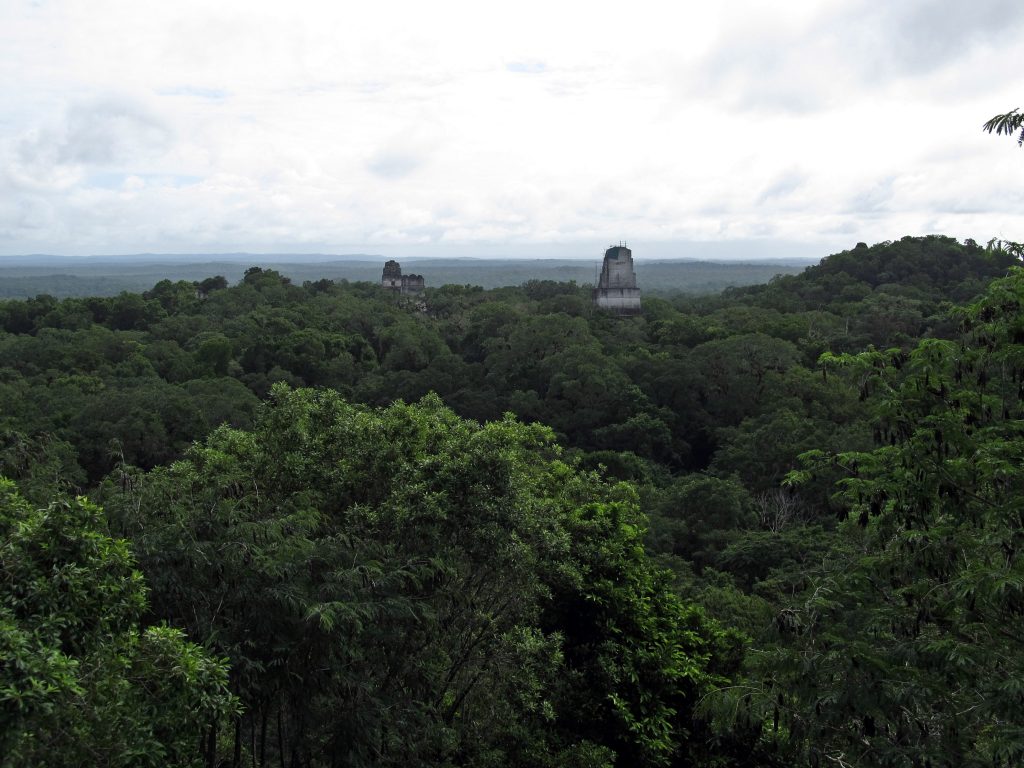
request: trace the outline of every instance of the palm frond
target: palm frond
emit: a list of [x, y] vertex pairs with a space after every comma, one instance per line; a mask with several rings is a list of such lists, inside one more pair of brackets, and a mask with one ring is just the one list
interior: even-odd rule
[[986, 122], [983, 126], [984, 131], [998, 135], [1011, 135], [1018, 130], [1022, 131], [1017, 141], [1019, 146], [1024, 146], [1024, 114], [1019, 112], [1019, 108], [1015, 108], [1008, 113], [997, 115]]

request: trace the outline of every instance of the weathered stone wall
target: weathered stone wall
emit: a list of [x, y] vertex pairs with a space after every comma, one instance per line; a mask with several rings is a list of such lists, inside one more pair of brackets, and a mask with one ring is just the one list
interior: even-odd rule
[[385, 263], [382, 275], [381, 284], [385, 289], [407, 294], [415, 294], [423, 292], [425, 285], [425, 281], [422, 275], [413, 274], [402, 275], [400, 264], [396, 261], [390, 260]]
[[425, 287], [425, 281], [423, 275], [412, 274], [402, 277], [402, 293], [422, 293]]
[[390, 260], [385, 263], [383, 270], [381, 284], [385, 289], [399, 291], [401, 290], [402, 280], [401, 268], [399, 262]]
[[594, 301], [599, 308], [619, 314], [639, 314], [641, 310], [640, 294], [633, 265], [631, 250], [623, 246], [613, 246], [606, 251], [598, 284], [594, 292]]

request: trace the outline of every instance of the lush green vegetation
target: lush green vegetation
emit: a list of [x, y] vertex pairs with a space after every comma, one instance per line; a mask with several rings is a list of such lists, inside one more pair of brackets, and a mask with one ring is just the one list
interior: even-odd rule
[[935, 236], [855, 247], [799, 274], [713, 296], [646, 297], [643, 317], [618, 319], [593, 311], [587, 291], [567, 282], [531, 281], [517, 288], [439, 287], [417, 300], [388, 294], [368, 283], [294, 282], [274, 271], [253, 268], [233, 287], [226, 280], [162, 281], [141, 295], [0, 302], [0, 472], [17, 484], [3, 486], [1, 613], [8, 664], [0, 675], [0, 725], [10, 764], [76, 762], [71, 741], [92, 744], [93, 764], [133, 764], [135, 754], [166, 764], [325, 766], [374, 765], [661, 765], [1012, 766], [1024, 760], [1024, 657], [1018, 625], [1024, 612], [1024, 492], [1019, 471], [1024, 452], [1024, 277], [1013, 249]]
[[100, 510], [82, 498], [34, 508], [19, 495], [10, 481], [0, 479], [0, 671], [0, 752], [4, 765], [91, 766], [153, 766], [198, 764], [197, 750], [203, 718], [215, 723], [238, 710], [227, 686], [227, 665], [186, 640], [181, 630], [151, 623], [144, 630], [139, 623], [146, 606], [142, 575], [135, 569], [127, 543], [109, 538]]

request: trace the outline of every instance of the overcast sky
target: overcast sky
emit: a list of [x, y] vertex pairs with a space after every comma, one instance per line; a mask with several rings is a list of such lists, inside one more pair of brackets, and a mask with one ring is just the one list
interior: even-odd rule
[[625, 238], [638, 258], [647, 255], [815, 255], [910, 234], [1024, 240], [1024, 151], [1011, 139], [981, 133], [986, 118], [1024, 104], [1024, 2], [1018, 0], [864, 0], [748, 2], [531, 2], [336, 0], [332, 2], [200, 2], [0, 0], [0, 254], [251, 251], [460, 255], [595, 255], [595, 249]]

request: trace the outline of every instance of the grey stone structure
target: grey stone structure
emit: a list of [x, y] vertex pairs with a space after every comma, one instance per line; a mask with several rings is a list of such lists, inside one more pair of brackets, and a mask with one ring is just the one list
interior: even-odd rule
[[381, 282], [383, 288], [403, 294], [417, 294], [423, 292], [425, 285], [424, 276], [415, 274], [403, 275], [399, 262], [390, 259], [384, 265]]
[[595, 303], [600, 309], [624, 316], [641, 314], [640, 290], [637, 285], [631, 250], [622, 244], [608, 248], [605, 253], [603, 264], [598, 284], [593, 293]]

